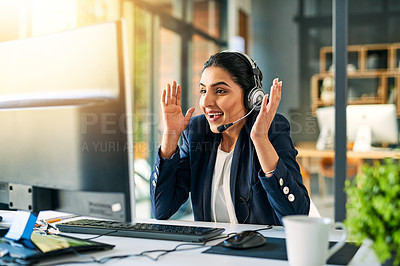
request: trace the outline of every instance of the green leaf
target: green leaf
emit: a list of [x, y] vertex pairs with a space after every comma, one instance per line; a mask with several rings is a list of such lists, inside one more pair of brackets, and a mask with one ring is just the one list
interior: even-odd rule
[[[352, 181], [346, 180], [345, 185], [348, 200], [346, 204], [347, 216], [345, 223], [349, 232], [349, 240], [359, 243], [366, 239], [371, 239], [373, 242], [373, 248], [380, 261], [383, 262], [391, 256], [391, 251], [400, 249], [400, 161], [388, 158], [381, 163], [377, 162], [374, 166], [368, 165], [364, 165], [360, 174]], [[400, 254], [397, 254], [398, 261], [400, 261]]]

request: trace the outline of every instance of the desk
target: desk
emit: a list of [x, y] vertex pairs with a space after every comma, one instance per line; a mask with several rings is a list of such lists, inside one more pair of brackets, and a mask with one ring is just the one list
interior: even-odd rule
[[[319, 162], [322, 158], [334, 158], [335, 154], [334, 150], [317, 150], [316, 147], [315, 142], [299, 142], [296, 146], [298, 153], [297, 157], [300, 164], [307, 172], [311, 173], [320, 173], [320, 170], [318, 166]], [[362, 166], [366, 160], [379, 160], [387, 158], [395, 158], [400, 159], [400, 150], [380, 149], [370, 151], [366, 152], [358, 152], [350, 150], [347, 151], [347, 158], [353, 161], [356, 165], [356, 172], [357, 174], [361, 173]], [[324, 181], [321, 175], [319, 174], [320, 194], [324, 195], [325, 191]]]
[[[243, 266], [250, 265], [254, 266], [261, 265], [289, 265], [287, 261], [222, 255], [200, 253], [209, 247], [203, 247], [198, 249], [171, 253], [161, 257], [157, 262], [144, 257], [134, 257], [118, 260], [111, 260], [107, 265], [141, 265], [174, 266], [179, 265], [202, 266], [206, 265], [210, 266], [214, 265], [223, 266]], [[86, 253], [92, 255], [98, 259], [110, 256], [132, 254], [136, 254], [146, 250], [165, 249], [172, 249], [181, 242], [174, 241], [156, 240], [146, 239], [103, 236], [94, 241], [97, 241], [116, 245], [114, 249], [106, 251]], [[184, 225], [193, 225], [226, 228], [224, 234], [232, 232], [239, 232], [245, 230], [253, 230], [266, 227], [262, 225], [245, 225], [243, 224], [237, 225], [222, 223], [199, 222], [183, 221], [155, 221], [158, 223]], [[363, 245], [353, 258], [349, 265], [367, 265], [376, 266], [380, 265], [367, 245]], [[59, 258], [54, 258], [41, 261], [47, 265], [67, 261], [75, 261], [81, 259], [74, 255], [66, 255]], [[283, 227], [278, 226], [270, 230], [261, 232], [268, 237], [277, 237], [284, 238], [285, 235]], [[60, 216], [60, 213], [49, 211], [45, 212], [41, 212], [39, 218], [46, 219]], [[333, 232], [329, 240], [336, 241], [340, 238], [341, 232]], [[76, 234], [69, 234], [81, 238], [87, 238], [92, 235]], [[137, 219], [138, 222], [155, 222], [154, 220], [144, 219]], [[5, 215], [6, 222], [12, 222], [12, 217]], [[209, 244], [212, 245], [217, 244], [219, 240]], [[96, 264], [84, 264], [87, 265], [98, 265]]]
[[[396, 150], [380, 149], [370, 151], [366, 152], [358, 152], [350, 150], [347, 151], [347, 157], [354, 159], [368, 159], [377, 160], [387, 158], [400, 158], [400, 151]], [[317, 150], [315, 142], [301, 142], [296, 145], [296, 149], [298, 150], [298, 158], [317, 158], [330, 157], [334, 158], [335, 154], [334, 150]]]

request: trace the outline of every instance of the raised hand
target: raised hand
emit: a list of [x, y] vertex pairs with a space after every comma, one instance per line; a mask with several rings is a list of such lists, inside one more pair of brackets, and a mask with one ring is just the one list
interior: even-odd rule
[[262, 104], [260, 111], [254, 124], [252, 128], [250, 136], [253, 141], [257, 140], [257, 139], [261, 138], [265, 139], [266, 137], [268, 140], [268, 131], [272, 122], [274, 118], [281, 99], [281, 95], [282, 83], [278, 78], [275, 78], [271, 87], [270, 94], [265, 95]]
[[275, 78], [271, 87], [270, 95], [265, 95], [263, 99], [262, 105], [260, 111], [252, 128], [250, 135], [251, 138], [258, 156], [261, 167], [266, 176], [269, 177], [273, 175], [273, 170], [276, 168], [279, 157], [275, 149], [269, 140], [268, 136], [268, 132], [272, 122], [275, 116], [277, 109], [281, 99], [281, 94], [282, 82]]
[[161, 107], [163, 118], [164, 129], [162, 141], [161, 151], [161, 155], [166, 158], [169, 158], [174, 153], [180, 136], [188, 124], [192, 115], [194, 111], [194, 108], [190, 108], [184, 117], [182, 112], [180, 98], [181, 100], [181, 86], [177, 84], [174, 80], [171, 85], [168, 83], [162, 92], [161, 97]]

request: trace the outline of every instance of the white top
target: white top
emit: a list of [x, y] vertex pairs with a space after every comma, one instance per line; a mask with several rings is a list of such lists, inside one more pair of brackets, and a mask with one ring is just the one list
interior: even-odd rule
[[233, 155], [233, 150], [228, 153], [221, 150], [221, 144], [218, 148], [215, 165], [213, 176], [212, 186], [211, 201], [211, 220], [215, 222], [224, 222], [234, 224], [238, 223], [230, 191], [230, 177], [231, 167]]

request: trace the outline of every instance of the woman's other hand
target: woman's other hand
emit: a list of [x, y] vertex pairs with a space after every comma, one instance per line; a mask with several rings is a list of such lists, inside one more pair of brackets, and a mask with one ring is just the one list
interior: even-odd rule
[[269, 177], [273, 175], [273, 170], [275, 169], [278, 162], [279, 158], [274, 148], [269, 140], [268, 136], [268, 132], [275, 115], [281, 99], [281, 94], [282, 82], [275, 78], [271, 87], [270, 95], [265, 95], [263, 99], [262, 105], [260, 111], [254, 124], [251, 131], [250, 136], [254, 144], [261, 167], [265, 175]]
[[268, 132], [271, 124], [274, 118], [281, 99], [281, 95], [282, 83], [278, 78], [274, 78], [270, 91], [270, 95], [265, 95], [263, 99], [261, 108], [256, 120], [252, 128], [251, 133], [251, 138], [254, 142], [259, 138], [263, 139], [268, 138]]
[[187, 112], [185, 116], [183, 115], [181, 107], [181, 86], [177, 84], [174, 80], [171, 85], [169, 82], [162, 91], [161, 98], [161, 107], [163, 118], [164, 131], [163, 133], [161, 151], [161, 156], [165, 158], [170, 158], [175, 151], [181, 134], [184, 130], [188, 124], [193, 113], [195, 109], [191, 107]]

